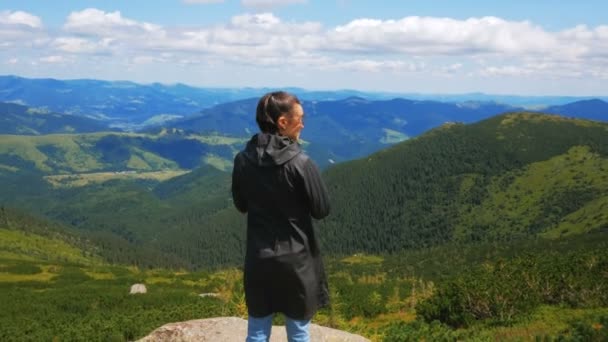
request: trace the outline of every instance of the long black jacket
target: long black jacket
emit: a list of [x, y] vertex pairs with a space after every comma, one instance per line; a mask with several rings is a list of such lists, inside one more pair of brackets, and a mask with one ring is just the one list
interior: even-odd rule
[[249, 314], [254, 317], [262, 317], [278, 311], [293, 319], [310, 319], [319, 308], [329, 304], [327, 283], [317, 240], [313, 227], [312, 218], [321, 219], [329, 214], [329, 201], [326, 189], [316, 165], [300, 148], [299, 144], [286, 137], [271, 134], [259, 133], [251, 138], [244, 150], [235, 157], [232, 182], [233, 201], [238, 210], [247, 214], [247, 244], [244, 274], [245, 295]]

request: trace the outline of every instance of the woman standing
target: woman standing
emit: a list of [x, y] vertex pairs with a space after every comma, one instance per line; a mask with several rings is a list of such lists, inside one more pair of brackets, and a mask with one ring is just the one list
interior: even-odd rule
[[244, 274], [244, 285], [249, 317], [247, 341], [269, 341], [273, 314], [279, 312], [285, 314], [287, 334], [290, 341], [309, 341], [309, 326], [311, 318], [318, 309], [329, 303], [327, 283], [316, 236], [313, 229], [312, 218], [321, 219], [329, 214], [329, 200], [326, 189], [316, 165], [300, 148], [298, 141], [303, 125], [304, 114], [300, 101], [293, 95], [282, 91], [266, 94], [260, 99], [256, 112], [256, 120], [261, 132], [253, 136], [244, 150], [235, 157], [232, 179], [232, 193], [234, 204], [239, 211], [247, 214], [247, 243]]

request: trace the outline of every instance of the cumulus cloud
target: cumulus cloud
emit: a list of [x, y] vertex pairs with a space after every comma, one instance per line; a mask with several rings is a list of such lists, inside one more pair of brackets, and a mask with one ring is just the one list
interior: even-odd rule
[[[0, 12], [0, 47], [14, 50], [1, 57], [24, 56], [35, 50], [39, 54], [31, 59], [41, 63], [59, 62], [58, 56], [63, 56], [64, 60], [77, 60], [78, 55], [95, 55], [98, 61], [119, 62], [130, 66], [145, 65], [181, 66], [204, 65], [242, 65], [256, 67], [294, 66], [300, 70], [343, 70], [367, 73], [427, 73], [431, 75], [470, 75], [495, 78], [506, 77], [592, 77], [606, 79], [608, 70], [608, 26], [589, 27], [581, 25], [560, 31], [549, 31], [529, 21], [510, 21], [496, 17], [460, 19], [414, 16], [391, 20], [360, 18], [338, 26], [326, 27], [318, 22], [285, 21], [270, 12], [248, 13], [235, 16], [225, 23], [208, 26], [165, 26], [128, 18], [118, 11], [108, 12], [93, 8], [70, 13], [60, 31], [46, 31], [39, 17], [23, 12]], [[241, 4], [248, 6], [275, 6], [299, 3], [304, 1], [245, 1]], [[211, 1], [181, 0], [190, 3]]]
[[33, 28], [42, 28], [42, 22], [40, 18], [36, 16], [26, 12], [20, 11], [10, 12], [12, 11], [0, 11], [0, 25], [24, 25]]
[[103, 38], [99, 39], [93, 38], [69, 37], [57, 37], [52, 43], [53, 48], [58, 51], [76, 54], [93, 54], [104, 55], [121, 54], [120, 47], [115, 44], [115, 39], [111, 38]]
[[27, 47], [31, 47], [40, 43], [46, 36], [41, 18], [26, 12], [20, 11], [10, 12], [12, 11], [0, 11], [0, 47], [4, 48]]
[[526, 21], [522, 22], [511, 22], [495, 17], [472, 18], [465, 20], [458, 20], [449, 18], [419, 17], [414, 16], [395, 20], [358, 19], [337, 27], [328, 33], [328, 44], [336, 50], [355, 52], [380, 53], [403, 53], [427, 55], [454, 55], [480, 53], [542, 53], [548, 50], [559, 46], [557, 39], [552, 35]]
[[70, 13], [64, 26], [65, 31], [83, 35], [98, 36], [107, 36], [128, 38], [152, 36], [163, 36], [164, 32], [161, 26], [145, 22], [139, 22], [128, 18], [124, 18], [119, 11], [111, 12], [106, 12], [93, 8], [89, 8], [81, 11]]

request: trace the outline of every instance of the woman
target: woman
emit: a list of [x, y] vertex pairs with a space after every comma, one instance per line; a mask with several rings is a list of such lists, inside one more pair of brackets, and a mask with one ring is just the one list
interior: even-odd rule
[[239, 211], [247, 214], [247, 243], [244, 274], [245, 293], [249, 316], [247, 341], [267, 341], [270, 336], [273, 314], [279, 312], [285, 314], [287, 334], [290, 341], [309, 341], [309, 324], [314, 313], [329, 302], [327, 283], [316, 237], [313, 229], [312, 218], [321, 219], [329, 214], [329, 201], [326, 189], [316, 165], [300, 148], [298, 141], [300, 133], [304, 126], [303, 120], [304, 114], [300, 101], [293, 95], [282, 91], [266, 94], [260, 99], [256, 112], [256, 120], [261, 132], [253, 136], [244, 150], [235, 157], [232, 182], [232, 192], [234, 204]]

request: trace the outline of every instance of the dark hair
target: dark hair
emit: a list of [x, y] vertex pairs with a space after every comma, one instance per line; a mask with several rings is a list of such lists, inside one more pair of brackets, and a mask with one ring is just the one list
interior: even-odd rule
[[301, 104], [300, 100], [295, 95], [282, 91], [268, 93], [261, 98], [258, 103], [256, 113], [256, 121], [260, 129], [264, 133], [269, 133], [273, 134], [278, 133], [277, 120], [283, 115], [291, 112], [295, 104]]

